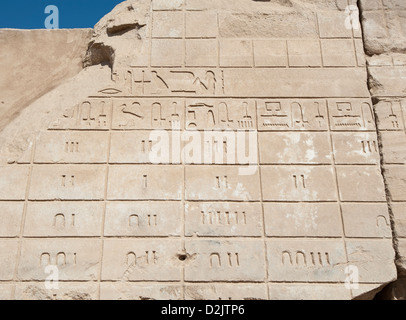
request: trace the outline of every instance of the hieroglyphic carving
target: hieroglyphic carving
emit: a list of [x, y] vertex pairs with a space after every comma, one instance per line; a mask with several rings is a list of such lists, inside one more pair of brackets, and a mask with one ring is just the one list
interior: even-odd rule
[[131, 214], [129, 217], [128, 221], [128, 225], [131, 227], [140, 227], [140, 225], [145, 226], [152, 227], [156, 227], [158, 224], [158, 215], [154, 214], [148, 214], [141, 217], [143, 219], [140, 219], [140, 215], [136, 214]]
[[299, 267], [322, 267], [331, 265], [330, 259], [329, 252], [318, 252], [314, 251], [306, 252], [308, 251], [299, 250], [292, 252], [288, 250], [284, 250], [281, 255], [282, 263], [284, 265]]
[[[55, 228], [60, 229], [65, 229], [65, 227], [69, 226], [73, 228], [74, 227], [75, 227], [76, 214], [66, 215], [63, 213], [59, 213], [55, 215], [54, 218], [52, 226]], [[70, 218], [70, 222], [68, 224], [67, 221], [68, 217]]]
[[218, 189], [225, 189], [223, 190], [229, 189], [228, 178], [227, 176], [216, 176], [215, 181], [215, 187]]
[[61, 186], [64, 187], [74, 187], [75, 185], [75, 175], [67, 175], [63, 174], [65, 175], [61, 175]]
[[157, 252], [153, 250], [154, 251], [151, 251], [147, 250], [141, 254], [137, 254], [136, 251], [131, 251], [126, 254], [126, 265], [129, 266], [134, 266], [140, 264], [144, 265], [156, 264], [158, 259], [157, 256]]
[[390, 232], [390, 224], [387, 218], [388, 217], [386, 217], [382, 215], [378, 215], [376, 219], [376, 226], [380, 235], [383, 237], [385, 237], [388, 233], [389, 230]]
[[64, 129], [87, 130], [108, 130], [111, 119], [111, 103], [109, 100], [97, 99], [88, 99], [70, 109], [65, 110], [62, 116], [60, 117], [54, 122], [50, 124], [49, 129], [58, 129], [62, 130]]
[[340, 100], [336, 99], [332, 99], [328, 101], [329, 110], [331, 130], [341, 131], [354, 130], [375, 130], [375, 118], [372, 107], [372, 103], [366, 99], [342, 99]]
[[211, 96], [224, 94], [224, 76], [222, 71], [215, 69], [211, 70], [205, 69], [182, 70], [166, 69], [144, 70], [132, 68], [128, 69], [115, 70], [112, 77], [113, 86], [99, 91], [99, 94], [103, 96], [112, 96], [116, 95], [123, 96], [153, 96], [158, 95], [162, 96], [179, 95], [198, 95]]
[[209, 260], [209, 264], [210, 268], [220, 267], [224, 267], [226, 266], [231, 268], [234, 267], [238, 267], [240, 266], [239, 253], [237, 252], [229, 252], [223, 253], [215, 252], [210, 254]]
[[257, 101], [258, 122], [258, 130], [265, 131], [296, 130], [303, 130], [326, 131], [328, 128], [328, 123], [326, 105], [325, 100], [307, 99], [300, 99], [296, 100], [288, 99], [283, 99], [279, 100], [273, 99]]
[[296, 189], [302, 189], [300, 188], [306, 189], [305, 179], [305, 175], [301, 174], [299, 175], [293, 175], [294, 185]]
[[233, 100], [187, 100], [186, 105], [186, 129], [198, 129], [203, 130], [218, 129], [223, 130], [227, 129], [242, 130], [252, 130], [256, 129], [256, 121], [255, 102], [251, 100], [242, 100], [237, 99]]
[[64, 266], [68, 264], [72, 265], [76, 265], [77, 263], [77, 253], [68, 254], [64, 252], [59, 252], [55, 254], [52, 254], [48, 252], [44, 252], [40, 255], [40, 259], [39, 265], [43, 267], [49, 265]]
[[245, 211], [230, 211], [208, 210], [206, 211], [201, 211], [202, 220], [202, 224], [217, 225], [247, 225], [247, 215]]
[[218, 237], [225, 236], [260, 236], [263, 229], [260, 217], [262, 213], [260, 203], [251, 203], [243, 202], [239, 203], [233, 202], [188, 202], [185, 206], [185, 231], [188, 236], [194, 235]]
[[65, 152], [68, 153], [78, 153], [79, 151], [79, 142], [77, 141], [66, 141], [65, 146]]
[[376, 153], [378, 152], [377, 141], [373, 140], [371, 141], [361, 141], [362, 149], [363, 153]]
[[184, 116], [184, 102], [178, 99], [175, 100], [171, 99], [119, 99], [114, 101], [113, 114], [113, 129], [124, 130], [138, 130], [161, 129], [165, 130], [170, 129], [178, 129], [182, 127]]
[[403, 130], [402, 112], [401, 101], [391, 100], [392, 101], [381, 101], [376, 104], [375, 109], [376, 114], [378, 119], [377, 124], [380, 130]]

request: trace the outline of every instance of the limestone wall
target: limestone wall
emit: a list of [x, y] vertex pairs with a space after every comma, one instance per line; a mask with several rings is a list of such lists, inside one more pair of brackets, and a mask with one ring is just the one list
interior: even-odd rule
[[72, 77], [81, 71], [83, 67], [83, 59], [92, 33], [91, 29], [75, 30], [22, 30], [0, 29], [0, 64], [1, 68], [0, 79], [0, 131], [12, 120], [15, 119], [22, 110], [44, 94], [55, 88], [64, 81]]
[[[3, 299], [229, 299], [369, 299], [397, 277], [403, 270], [404, 173], [404, 115], [403, 1], [361, 1], [360, 13], [356, 1], [338, 0], [219, 1], [209, 0], [132, 0], [123, 2], [96, 25], [89, 39], [90, 30], [55, 33], [34, 30], [34, 36], [53, 35], [72, 49], [56, 48], [54, 59], [65, 62], [52, 70], [51, 60], [29, 66], [44, 83], [29, 85], [34, 78], [25, 78], [24, 103], [16, 104], [24, 89], [20, 86], [0, 90], [14, 104], [8, 104], [4, 127], [0, 134], [0, 212], [5, 227], [0, 227], [0, 290]], [[218, 136], [226, 131], [238, 137], [238, 131], [255, 137], [253, 146], [258, 158], [252, 163], [223, 162], [239, 150], [231, 139]], [[168, 157], [157, 163], [150, 157], [156, 132], [167, 132]], [[44, 287], [47, 266], [57, 266], [61, 282], [58, 291]], [[201, 136], [206, 130], [214, 134], [214, 140], [202, 140], [200, 147], [192, 147], [180, 136]], [[0, 31], [4, 38], [30, 34], [18, 31]], [[41, 75], [45, 66], [53, 71], [50, 79]], [[56, 79], [62, 80], [57, 88], [47, 88]], [[66, 54], [58, 58], [59, 49]], [[80, 71], [82, 59], [86, 68]]]

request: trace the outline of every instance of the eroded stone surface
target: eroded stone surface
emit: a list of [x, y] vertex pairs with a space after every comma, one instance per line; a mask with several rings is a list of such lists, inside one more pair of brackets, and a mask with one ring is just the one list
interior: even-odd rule
[[0, 79], [1, 98], [0, 103], [0, 129], [4, 129], [7, 124], [17, 117], [22, 110], [43, 95], [68, 79], [74, 76], [82, 70], [82, 62], [92, 31], [91, 29], [55, 30], [5, 30], [0, 30], [0, 44], [2, 48], [0, 56], [0, 63], [2, 67], [2, 73]]
[[383, 165], [391, 223], [393, 230], [394, 240], [393, 244], [396, 251], [396, 262], [400, 279], [382, 292], [379, 298], [392, 299], [404, 299], [404, 288], [405, 254], [403, 238], [403, 203], [405, 196], [402, 190], [405, 188], [404, 178], [404, 151], [405, 147], [404, 118], [404, 97], [406, 96], [405, 67], [405, 4], [400, 1], [361, 1], [365, 49], [366, 49], [369, 75], [369, 85], [371, 93], [374, 97], [374, 107], [379, 131], [378, 138], [380, 143], [381, 159]]

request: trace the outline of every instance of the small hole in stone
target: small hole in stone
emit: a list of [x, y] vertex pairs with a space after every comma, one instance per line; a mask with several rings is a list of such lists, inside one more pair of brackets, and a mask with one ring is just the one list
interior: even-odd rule
[[178, 259], [181, 261], [185, 261], [187, 259], [187, 255], [185, 254], [178, 254]]

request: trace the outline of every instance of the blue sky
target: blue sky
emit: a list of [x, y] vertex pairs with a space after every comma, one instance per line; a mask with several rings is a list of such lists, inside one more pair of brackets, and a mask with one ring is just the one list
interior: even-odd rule
[[44, 23], [47, 16], [44, 12], [47, 5], [54, 5], [58, 7], [59, 11], [59, 28], [92, 28], [105, 14], [109, 12], [119, 3], [124, 0], [17, 0], [1, 0], [0, 19], [0, 28], [36, 29], [45, 29]]

